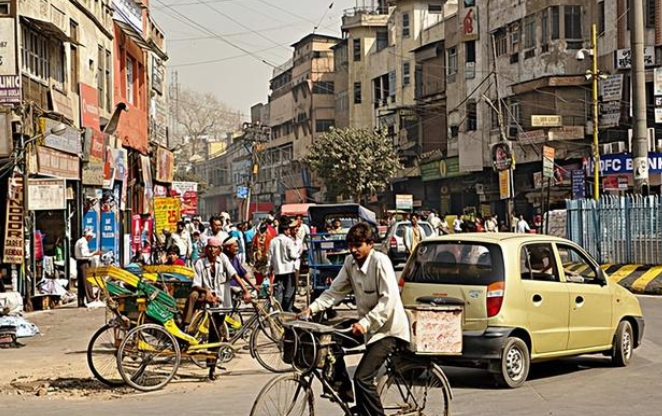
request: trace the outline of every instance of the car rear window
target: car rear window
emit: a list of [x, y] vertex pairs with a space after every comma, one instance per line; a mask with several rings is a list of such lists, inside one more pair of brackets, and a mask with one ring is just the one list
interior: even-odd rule
[[403, 272], [405, 282], [422, 283], [486, 286], [492, 283], [504, 280], [504, 267], [502, 251], [498, 245], [486, 243], [464, 242], [422, 242], [418, 247], [415, 254], [409, 260]]

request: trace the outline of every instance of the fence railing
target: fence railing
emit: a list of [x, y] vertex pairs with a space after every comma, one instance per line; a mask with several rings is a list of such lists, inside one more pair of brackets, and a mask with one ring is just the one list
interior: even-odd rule
[[585, 199], [581, 200], [567, 200], [566, 237], [582, 246], [601, 263], [622, 264], [630, 263], [643, 264], [662, 264], [662, 198], [658, 196], [629, 195], [624, 197], [604, 196], [598, 201]]

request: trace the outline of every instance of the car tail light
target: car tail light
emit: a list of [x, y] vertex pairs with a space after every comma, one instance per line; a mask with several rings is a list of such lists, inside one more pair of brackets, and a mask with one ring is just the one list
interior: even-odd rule
[[398, 285], [401, 292], [404, 288], [405, 284], [404, 272], [400, 277], [398, 281]]
[[390, 248], [393, 249], [397, 249], [397, 239], [395, 237], [391, 237], [389, 241]]
[[487, 315], [489, 319], [490, 318], [496, 316], [500, 311], [503, 301], [505, 290], [505, 282], [496, 282], [491, 284], [487, 287], [486, 302]]

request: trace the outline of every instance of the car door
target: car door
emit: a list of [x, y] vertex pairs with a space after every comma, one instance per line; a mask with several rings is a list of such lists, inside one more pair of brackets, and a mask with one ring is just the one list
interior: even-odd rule
[[597, 264], [593, 261], [581, 250], [573, 245], [564, 243], [556, 243], [557, 248], [562, 266], [562, 273], [569, 292], [570, 316], [568, 350], [585, 349], [611, 345], [613, 335], [612, 324], [613, 307], [611, 290], [604, 279], [604, 275]]
[[528, 329], [532, 338], [532, 349], [534, 354], [541, 354], [552, 353], [565, 350], [568, 342], [569, 306], [569, 298], [568, 289], [561, 279], [552, 243], [531, 243], [523, 246], [520, 251], [520, 272], [521, 282], [525, 295], [525, 307], [527, 314]]

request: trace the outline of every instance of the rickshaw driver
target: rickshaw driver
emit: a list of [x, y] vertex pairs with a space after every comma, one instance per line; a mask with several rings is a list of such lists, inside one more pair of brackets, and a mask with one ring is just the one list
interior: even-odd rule
[[[222, 241], [212, 236], [208, 241], [206, 248], [206, 257], [198, 260], [194, 266], [195, 273], [192, 284], [192, 290], [187, 300], [185, 308], [185, 324], [187, 328], [190, 324], [198, 302], [205, 302], [216, 307], [230, 308], [232, 304], [231, 293], [231, 280], [234, 279], [240, 286], [244, 294], [244, 301], [248, 303], [251, 299], [251, 295], [242, 279], [241, 279], [225, 254], [221, 253]], [[212, 312], [211, 316], [214, 322], [209, 331], [209, 343], [215, 343], [221, 341], [221, 335], [216, 331], [224, 323], [225, 315]], [[209, 369], [209, 380], [215, 380], [216, 359], [207, 359], [207, 365]]]
[[[378, 392], [374, 383], [374, 379], [388, 355], [396, 350], [399, 344], [408, 343], [410, 339], [409, 322], [402, 304], [393, 265], [387, 256], [374, 250], [374, 240], [372, 228], [366, 223], [358, 223], [351, 228], [346, 237], [351, 255], [347, 257], [341, 270], [328, 289], [305, 310], [300, 313], [302, 317], [322, 311], [340, 303], [350, 292], [354, 291], [359, 321], [352, 325], [352, 333], [356, 336], [364, 336], [367, 341], [366, 350], [357, 367], [354, 377], [354, 384], [356, 395], [356, 409], [359, 414], [365, 416], [377, 416], [385, 414]], [[339, 396], [348, 402], [352, 401], [352, 390], [343, 359], [336, 361], [336, 379], [343, 381], [340, 387]]]

